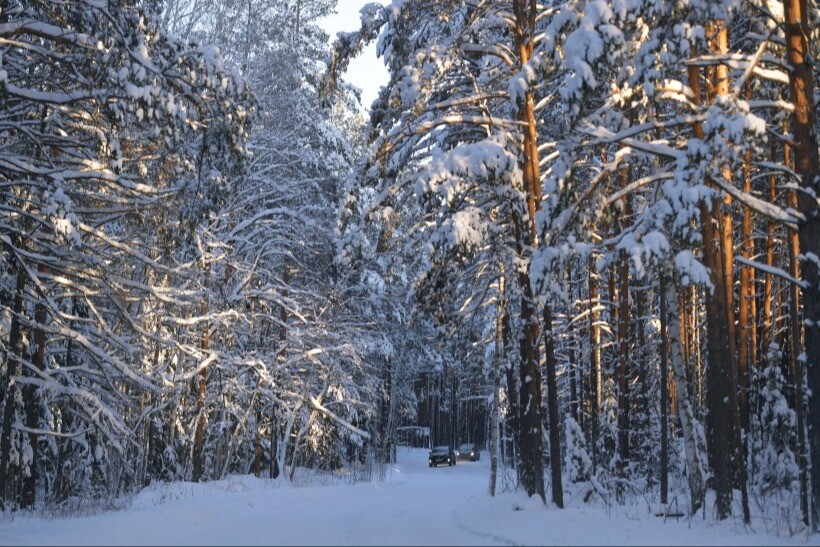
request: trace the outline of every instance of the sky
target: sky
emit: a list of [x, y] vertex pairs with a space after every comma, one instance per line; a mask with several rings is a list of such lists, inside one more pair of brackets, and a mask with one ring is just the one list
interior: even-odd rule
[[[344, 79], [362, 90], [362, 105], [367, 111], [375, 99], [381, 86], [387, 82], [388, 78], [387, 71], [382, 61], [376, 55], [374, 42], [366, 48], [359, 56], [352, 60]], [[337, 13], [318, 22], [330, 36], [331, 44], [335, 39], [336, 33], [341, 31], [348, 32], [357, 31], [360, 25], [359, 11], [363, 6], [376, 0], [338, 0]]]

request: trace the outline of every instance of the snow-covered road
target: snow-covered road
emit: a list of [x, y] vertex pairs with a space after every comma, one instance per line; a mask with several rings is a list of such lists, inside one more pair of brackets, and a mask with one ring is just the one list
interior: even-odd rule
[[560, 510], [548, 507], [519, 493], [490, 498], [487, 494], [489, 461], [486, 455], [478, 462], [461, 462], [455, 467], [428, 468], [425, 450], [403, 450], [399, 454], [399, 463], [390, 470], [385, 481], [365, 484], [298, 487], [273, 487], [270, 481], [243, 476], [208, 484], [178, 483], [148, 488], [134, 498], [129, 509], [86, 517], [48, 520], [16, 517], [12, 520], [0, 520], [0, 544], [103, 545], [437, 545], [515, 545], [550, 544], [651, 545], [678, 544], [723, 545], [820, 544], [820, 537], [779, 538], [759, 531], [746, 530], [734, 522], [717, 523], [694, 520], [666, 521], [649, 515], [644, 504], [618, 508], [588, 507], [579, 500], [569, 500], [568, 509]]

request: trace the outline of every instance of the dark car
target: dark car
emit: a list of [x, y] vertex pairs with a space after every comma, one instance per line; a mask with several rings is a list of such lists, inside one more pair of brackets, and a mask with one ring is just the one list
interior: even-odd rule
[[429, 466], [432, 467], [445, 463], [451, 466], [456, 465], [456, 457], [454, 451], [447, 446], [436, 446], [429, 452]]
[[472, 461], [476, 461], [480, 459], [480, 453], [475, 443], [466, 443], [459, 446], [455, 453], [456, 459], [466, 459]]

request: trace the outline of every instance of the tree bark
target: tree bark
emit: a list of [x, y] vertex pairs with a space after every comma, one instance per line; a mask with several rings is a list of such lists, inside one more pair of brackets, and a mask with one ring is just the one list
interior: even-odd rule
[[[743, 435], [745, 440], [749, 427], [749, 406], [748, 402], [749, 380], [749, 373], [754, 365], [753, 358], [753, 322], [754, 316], [751, 309], [754, 297], [752, 268], [744, 265], [740, 269], [739, 305], [738, 316], [738, 396], [740, 423]], [[752, 260], [752, 251], [751, 212], [750, 208], [744, 207], [741, 225], [741, 239], [740, 254], [747, 260]], [[747, 152], [744, 159], [743, 172], [744, 193], [751, 194], [751, 153]], [[744, 454], [746, 444], [744, 440]]]
[[[636, 287], [633, 292], [636, 301], [637, 317], [634, 324], [635, 330], [636, 346], [634, 351], [635, 355], [638, 391], [634, 398], [636, 399], [634, 407], [636, 412], [632, 427], [633, 432], [636, 437], [633, 443], [637, 445], [639, 450], [645, 450], [649, 445], [650, 440], [649, 391], [646, 356], [647, 346], [645, 323], [647, 315], [648, 292], [645, 287], [639, 291]], [[648, 464], [648, 479], [652, 481], [653, 466]]]
[[[629, 259], [625, 251], [621, 251], [619, 260], [618, 289], [618, 303], [619, 307], [617, 336], [619, 355], [617, 374], [618, 394], [618, 411], [617, 415], [618, 433], [618, 451], [623, 471], [630, 458], [630, 394], [629, 339], [630, 316], [629, 309]], [[629, 170], [625, 168], [620, 170], [621, 187], [625, 188], [629, 181]], [[623, 215], [627, 216], [631, 215], [631, 201], [628, 195], [625, 199]]]
[[279, 428], [278, 421], [275, 409], [275, 405], [273, 405], [271, 411], [270, 422], [270, 465], [269, 474], [271, 479], [276, 479], [280, 476], [279, 447], [280, 440], [279, 437]]
[[661, 376], [660, 380], [661, 394], [661, 416], [660, 430], [661, 437], [660, 474], [661, 504], [668, 504], [668, 429], [669, 399], [668, 358], [669, 345], [667, 327], [668, 317], [666, 294], [665, 279], [662, 275], [660, 282], [660, 334], [661, 338], [660, 349], [660, 360]]
[[[790, 375], [793, 383], [794, 405], [797, 425], [799, 482], [800, 506], [804, 524], [809, 525], [808, 488], [808, 476], [806, 452], [803, 381], [804, 373], [802, 363], [799, 357], [802, 349], [801, 338], [802, 330], [800, 326], [800, 293], [798, 285], [789, 283], [789, 339], [790, 343], [789, 360]], [[798, 279], [800, 275], [799, 260], [800, 249], [798, 235], [795, 231], [789, 230], [787, 234], [787, 239], [789, 254], [789, 273], [793, 278]], [[798, 205], [797, 192], [791, 189], [788, 193], [788, 206], [797, 211]], [[784, 163], [787, 167], [791, 163], [789, 146], [787, 144], [784, 148]]]
[[[761, 316], [761, 349], [763, 362], [767, 364], [762, 367], [763, 369], [768, 364], [768, 360], [769, 350], [772, 339], [772, 329], [773, 275], [769, 272], [774, 263], [774, 240], [775, 224], [773, 220], [768, 220], [767, 225], [765, 249], [765, 263], [768, 268], [764, 273], [763, 282], [763, 296]], [[776, 203], [776, 176], [772, 175], [769, 179], [769, 199], [770, 203]], [[772, 143], [771, 154], [771, 161], [776, 162], [776, 143]]]
[[[19, 374], [22, 365], [21, 358], [21, 323], [20, 318], [23, 306], [25, 285], [25, 267], [18, 259], [15, 290], [13, 298], [11, 324], [9, 334], [9, 352], [6, 393], [4, 407], [2, 429], [0, 433], [0, 502], [1, 508], [5, 510], [5, 504], [8, 499], [7, 485], [8, 481], [8, 470], [11, 447], [11, 429], [15, 408], [15, 398], [17, 387], [13, 377]], [[22, 241], [18, 241], [17, 245], [22, 247]], [[10, 255], [14, 254], [13, 250], [10, 250]]]
[[523, 334], [520, 344], [521, 350], [519, 405], [519, 454], [521, 462], [519, 481], [529, 496], [539, 495], [546, 504], [543, 480], [541, 394], [541, 376], [538, 351], [539, 327], [533, 306], [533, 297], [530, 287], [528, 274], [522, 273], [519, 278], [525, 290], [522, 299], [522, 308]]
[[[284, 467], [285, 449], [284, 445], [286, 441], [282, 441], [282, 445], [280, 448], [280, 430], [275, 403], [271, 405], [270, 428], [270, 477], [275, 480], [280, 476], [280, 470]], [[282, 304], [279, 308], [279, 345], [277, 353], [277, 362], [281, 364], [287, 359], [287, 349], [286, 345], [287, 337], [287, 325], [288, 315], [286, 307]], [[283, 285], [282, 298], [284, 302], [288, 297], [288, 287], [291, 279], [290, 264], [289, 258], [285, 256], [283, 267]], [[290, 434], [290, 426], [282, 434], [286, 436]]]
[[493, 395], [491, 411], [491, 440], [489, 449], [491, 466], [489, 488], [489, 495], [494, 496], [496, 491], [498, 470], [499, 446], [500, 404], [499, 406], [501, 368], [503, 361], [503, 328], [504, 306], [504, 276], [503, 269], [498, 282], [499, 290], [498, 301], [496, 314], [495, 351], [493, 371]]
[[[520, 460], [518, 448], [520, 444], [520, 429], [518, 412], [519, 404], [519, 389], [514, 368], [510, 359], [504, 359], [504, 368], [507, 396], [509, 404], [510, 412], [506, 421], [506, 426], [509, 431], [509, 442], [505, 448], [507, 463], [512, 466], [520, 476]], [[502, 347], [506, 353], [511, 344], [512, 332], [511, 334], [510, 318], [506, 311], [502, 319], [502, 332], [503, 342]]]
[[550, 450], [550, 456], [552, 500], [558, 508], [563, 508], [563, 495], [561, 461], [560, 430], [561, 420], [559, 416], [556, 374], [555, 346], [552, 328], [552, 317], [549, 305], [545, 305], [543, 320], [546, 367], [547, 372], [548, 406]]
[[[522, 332], [521, 343], [519, 414], [521, 471], [519, 479], [529, 497], [537, 493], [546, 504], [543, 477], [542, 446], [542, 399], [538, 344], [540, 333], [534, 297], [528, 269], [520, 273]], [[523, 143], [521, 159], [521, 167], [528, 215], [525, 223], [521, 218], [515, 220], [519, 255], [528, 258], [532, 250], [538, 246], [538, 237], [535, 219], [541, 200], [541, 189], [537, 126], [532, 91], [528, 90], [517, 104], [517, 117], [523, 127]], [[534, 49], [536, 4], [535, 0], [513, 0], [516, 50], [522, 68], [529, 61]]]
[[[36, 499], [36, 487], [38, 470], [37, 463], [39, 456], [39, 434], [28, 432], [28, 439], [32, 457], [28, 474], [24, 477], [21, 501], [21, 508], [34, 507]], [[36, 325], [34, 329], [33, 337], [35, 348], [32, 358], [32, 365], [41, 372], [45, 370], [45, 346], [46, 340], [45, 333], [42, 327], [46, 321], [45, 293], [43, 294], [35, 306], [34, 318]], [[41, 403], [37, 387], [33, 385], [27, 385], [24, 391], [24, 400], [26, 408], [26, 426], [31, 430], [40, 429], [41, 409]], [[46, 264], [39, 264], [38, 273], [42, 283], [44, 276], [49, 273]], [[37, 377], [35, 372], [29, 371], [27, 376]]]
[[[730, 244], [723, 240], [726, 236], [726, 220], [722, 213], [720, 200], [714, 199], [710, 205], [701, 202], [700, 215], [703, 245], [703, 263], [710, 271], [710, 279], [713, 289], [705, 291], [706, 316], [709, 363], [707, 370], [707, 440], [712, 468], [718, 518], [722, 520], [731, 516], [733, 481], [736, 474], [733, 466], [738, 460], [739, 441], [736, 381], [737, 367], [734, 361], [736, 356], [732, 351], [732, 329], [728, 312], [731, 286], [727, 287], [727, 264], [725, 258]], [[712, 51], [719, 54], [728, 51], [728, 31], [723, 21], [717, 21]], [[728, 74], [726, 65], [720, 65], [715, 72], [715, 94], [725, 93], [728, 88]], [[694, 94], [693, 100], [694, 104], [701, 104], [698, 67], [688, 66], [690, 85]], [[695, 136], [702, 139], [704, 135], [701, 124], [695, 123], [693, 129]]]
[[599, 415], [601, 403], [601, 345], [600, 327], [598, 323], [599, 315], [596, 309], [600, 303], [600, 293], [597, 279], [593, 271], [594, 266], [593, 257], [589, 258], [589, 314], [590, 358], [590, 383], [592, 394], [589, 401], [590, 410], [591, 454], [594, 470], [597, 465], [597, 454], [599, 419]]
[[683, 355], [681, 347], [677, 289], [674, 281], [670, 280], [665, 286], [665, 300], [668, 306], [666, 318], [672, 367], [675, 376], [678, 414], [684, 438], [684, 446], [687, 465], [687, 476], [690, 492], [690, 514], [694, 515], [704, 503], [705, 487], [703, 468], [698, 447], [697, 423], [692, 406], [692, 398], [690, 394], [690, 385], [686, 377]]
[[[205, 435], [207, 424], [206, 402], [207, 388], [207, 366], [200, 371], [195, 380], [196, 392], [197, 423], [195, 428], [193, 452], [193, 465], [192, 478], [193, 482], [199, 482], [203, 477], [204, 470], [203, 466]], [[200, 349], [204, 355], [210, 350], [210, 326], [206, 321], [201, 335], [200, 344]], [[210, 267], [205, 273], [205, 285], [206, 291], [208, 290], [210, 274]], [[209, 307], [206, 302], [203, 312], [207, 315]]]
[[805, 350], [810, 394], [808, 407], [809, 427], [809, 443], [812, 461], [811, 494], [811, 520], [813, 531], [820, 531], [820, 423], [820, 318], [820, 271], [817, 259], [820, 255], [820, 220], [816, 198], [820, 193], [820, 163], [816, 130], [816, 115], [814, 103], [814, 86], [809, 44], [810, 32], [808, 22], [811, 17], [806, 0], [784, 0], [786, 51], [789, 68], [790, 99], [794, 107], [791, 118], [791, 132], [794, 142], [795, 165], [794, 170], [798, 177], [801, 191], [798, 196], [798, 210], [805, 218], [799, 225], [799, 244], [803, 259], [800, 265], [804, 284], [803, 293]]

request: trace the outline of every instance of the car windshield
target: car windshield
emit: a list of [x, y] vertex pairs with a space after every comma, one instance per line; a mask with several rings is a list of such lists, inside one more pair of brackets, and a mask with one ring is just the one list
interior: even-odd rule
[[449, 448], [446, 446], [438, 446], [433, 448], [432, 452], [436, 454], [446, 454], [449, 452]]
[[474, 451], [474, 446], [476, 445], [469, 443], [465, 444], [462, 444], [459, 448], [460, 451], [464, 451], [465, 452], [470, 451]]

